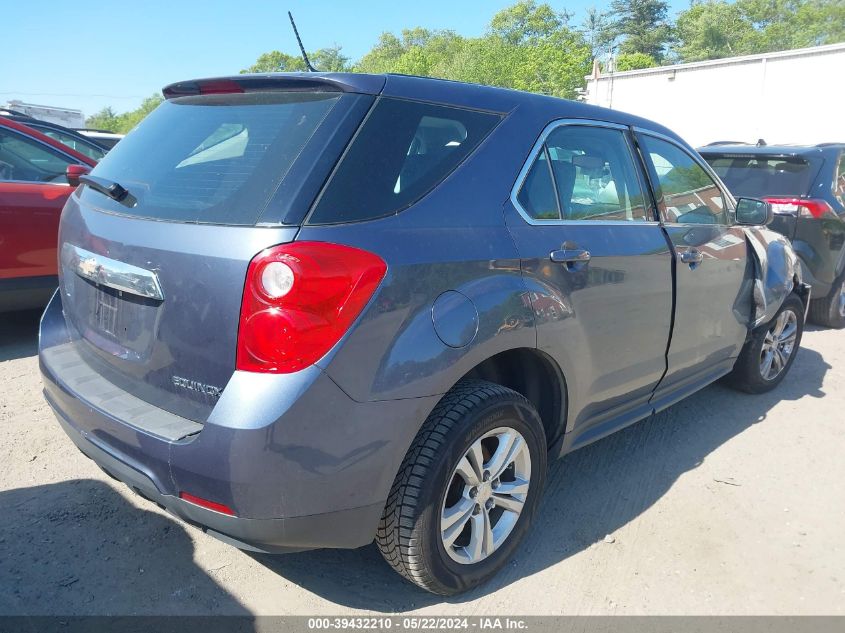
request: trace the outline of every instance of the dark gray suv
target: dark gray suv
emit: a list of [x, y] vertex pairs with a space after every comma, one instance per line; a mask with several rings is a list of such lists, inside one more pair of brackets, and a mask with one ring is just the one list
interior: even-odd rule
[[817, 324], [837, 328], [845, 328], [845, 143], [826, 143], [814, 146], [778, 146], [731, 144], [713, 144], [698, 150], [735, 195], [762, 198], [772, 204], [775, 216], [771, 228], [787, 236], [799, 257], [805, 280], [812, 285], [814, 298], [810, 306], [809, 318]]
[[649, 416], [725, 375], [747, 392], [767, 391], [784, 379], [800, 343], [808, 292], [788, 241], [763, 227], [772, 213], [766, 202], [733, 199], [704, 161], [672, 132], [649, 121], [587, 105], [519, 92], [422, 78], [336, 74], [279, 74], [190, 81], [165, 88], [166, 101], [99, 163], [64, 207], [59, 238], [61, 283], [41, 322], [40, 359], [47, 399], [70, 438], [103, 469], [141, 495], [216, 537], [245, 549], [279, 552], [325, 547], [354, 548], [376, 540], [387, 561], [406, 578], [433, 592], [451, 595], [481, 583], [505, 564], [527, 531], [541, 497], [548, 460]]

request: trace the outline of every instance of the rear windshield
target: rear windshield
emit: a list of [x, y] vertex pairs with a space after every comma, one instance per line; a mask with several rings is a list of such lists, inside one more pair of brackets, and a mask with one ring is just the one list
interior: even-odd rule
[[257, 93], [192, 96], [165, 101], [103, 158], [91, 174], [119, 183], [138, 200], [133, 208], [128, 208], [87, 187], [82, 192], [83, 200], [117, 213], [158, 220], [241, 225], [254, 225], [270, 198], [311, 136], [340, 97], [338, 93], [266, 92]]
[[810, 188], [811, 172], [810, 164], [806, 160], [795, 157], [778, 157], [726, 155], [720, 156], [708, 155], [704, 157], [734, 196], [758, 197], [786, 195], [802, 196], [807, 194]]
[[501, 119], [500, 115], [401, 99], [381, 98], [365, 121], [323, 192], [308, 220], [311, 224], [322, 224], [368, 220], [397, 213], [417, 201], [449, 175], [478, 145]]

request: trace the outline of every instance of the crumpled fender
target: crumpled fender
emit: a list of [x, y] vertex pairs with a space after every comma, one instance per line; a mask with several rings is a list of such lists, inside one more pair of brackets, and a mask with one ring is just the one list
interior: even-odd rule
[[754, 228], [745, 229], [747, 240], [754, 259], [753, 310], [752, 329], [771, 320], [782, 304], [792, 291], [797, 289], [802, 296], [807, 295], [809, 290], [803, 283], [801, 267], [797, 255], [788, 239], [784, 236], [767, 228]]

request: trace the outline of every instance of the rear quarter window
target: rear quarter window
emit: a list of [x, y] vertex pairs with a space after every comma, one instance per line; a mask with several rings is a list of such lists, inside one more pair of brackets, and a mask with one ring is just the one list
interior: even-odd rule
[[439, 184], [474, 150], [501, 119], [501, 115], [392, 98], [381, 98], [367, 117], [329, 180], [308, 219], [309, 224], [327, 224], [368, 220], [395, 214], [414, 203]]

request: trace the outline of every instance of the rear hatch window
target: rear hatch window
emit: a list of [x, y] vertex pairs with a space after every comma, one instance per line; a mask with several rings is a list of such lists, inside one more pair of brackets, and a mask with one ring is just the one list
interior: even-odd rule
[[725, 184], [735, 196], [759, 197], [788, 195], [795, 196], [808, 195], [814, 170], [808, 161], [799, 157], [786, 157], [739, 155], [730, 155], [705, 155], [704, 157]]
[[85, 186], [81, 195], [88, 204], [116, 213], [149, 219], [213, 224], [254, 225], [268, 202], [315, 131], [341, 97], [338, 93], [296, 92], [256, 92], [252, 93], [190, 96], [166, 100], [98, 164], [92, 175], [116, 182], [129, 191], [137, 202], [130, 208]]

